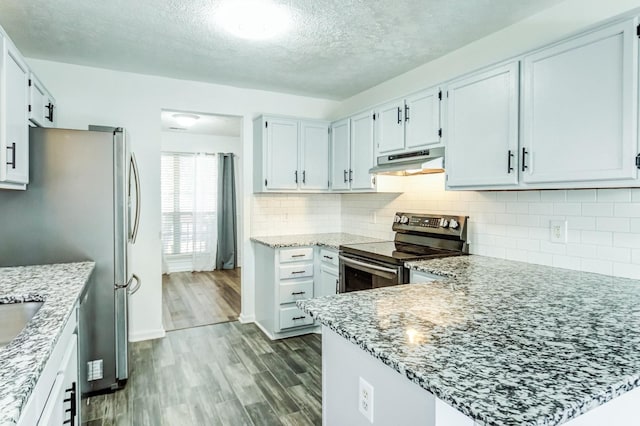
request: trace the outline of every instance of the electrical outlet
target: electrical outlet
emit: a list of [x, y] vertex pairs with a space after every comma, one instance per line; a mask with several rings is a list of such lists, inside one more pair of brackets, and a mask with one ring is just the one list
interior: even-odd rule
[[371, 211], [373, 212], [370, 212], [370, 223], [375, 224], [377, 223], [377, 215], [375, 211]]
[[370, 423], [373, 423], [373, 415], [374, 391], [373, 386], [361, 377], [359, 379], [359, 384], [358, 407], [363, 416], [368, 419]]
[[567, 220], [557, 220], [555, 221], [550, 221], [550, 241], [554, 243], [558, 243], [567, 244]]

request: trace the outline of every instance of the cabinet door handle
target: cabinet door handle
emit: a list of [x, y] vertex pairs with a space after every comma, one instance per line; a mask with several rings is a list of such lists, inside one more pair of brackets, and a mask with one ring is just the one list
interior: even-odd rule
[[302, 295], [306, 293], [305, 291], [301, 291], [297, 292], [292, 292], [291, 295]]
[[66, 409], [65, 412], [70, 414], [70, 418], [64, 421], [63, 420], [63, 424], [67, 424], [74, 425], [75, 423], [75, 419], [78, 415], [76, 401], [76, 382], [73, 382], [71, 388], [65, 390], [65, 393], [70, 393], [69, 398], [62, 399], [64, 403], [69, 402], [70, 404], [70, 408]]
[[298, 320], [306, 318], [306, 316], [300, 316], [296, 317], [293, 317], [292, 320]]
[[512, 160], [514, 156], [513, 152], [510, 150], [508, 150], [508, 174], [510, 174], [514, 169], [512, 166]]
[[522, 149], [522, 172], [526, 171], [526, 170], [528, 167], [526, 163], [526, 156], [528, 153], [528, 152], [524, 146]]
[[397, 109], [397, 123], [400, 124], [402, 123], [402, 119], [401, 114], [402, 114], [402, 110], [399, 106]]
[[347, 170], [345, 170], [343, 171], [344, 183], [346, 183], [348, 181], [347, 176], [347, 172], [348, 174]]
[[302, 183], [305, 184], [306, 184], [306, 170], [303, 170], [302, 175]]
[[11, 150], [12, 152], [12, 160], [6, 162], [7, 165], [11, 165], [13, 170], [14, 169], [16, 168], [16, 144], [14, 141], [11, 146], [7, 146], [7, 150]]
[[302, 274], [306, 272], [307, 271], [302, 270], [304, 271], [292, 271], [291, 274], [293, 275], [298, 274]]
[[290, 256], [293, 258], [303, 257], [307, 256], [304, 254], [298, 254]]
[[339, 292], [339, 279], [336, 279], [336, 294], [340, 293]]
[[332, 260], [335, 259], [331, 256], [324, 255], [323, 257], [326, 259]]
[[409, 121], [409, 112], [410, 108], [409, 106], [405, 104], [405, 122], [408, 121]]
[[294, 173], [295, 177], [295, 182], [297, 185], [298, 181], [298, 172], [297, 169]]
[[352, 178], [353, 172], [350, 168], [349, 173], [349, 182], [352, 182], [353, 180], [353, 176]]

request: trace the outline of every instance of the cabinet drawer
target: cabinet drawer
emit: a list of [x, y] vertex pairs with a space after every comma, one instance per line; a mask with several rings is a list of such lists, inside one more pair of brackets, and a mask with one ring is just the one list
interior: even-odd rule
[[279, 300], [281, 304], [296, 302], [298, 300], [313, 298], [313, 280], [305, 280], [307, 281], [293, 282], [284, 282], [279, 285]]
[[313, 263], [304, 263], [300, 264], [283, 265], [279, 267], [279, 278], [282, 279], [300, 278], [313, 276]]
[[324, 263], [328, 263], [337, 266], [339, 265], [338, 254], [338, 253], [332, 250], [325, 249], [321, 249], [320, 252], [320, 260]]
[[292, 307], [280, 308], [280, 329], [293, 328], [293, 327], [306, 326], [313, 324], [314, 320], [311, 316], [305, 313], [293, 305]]
[[304, 260], [308, 260], [313, 259], [313, 247], [305, 247], [303, 248], [281, 249], [280, 252], [280, 263], [292, 262]]

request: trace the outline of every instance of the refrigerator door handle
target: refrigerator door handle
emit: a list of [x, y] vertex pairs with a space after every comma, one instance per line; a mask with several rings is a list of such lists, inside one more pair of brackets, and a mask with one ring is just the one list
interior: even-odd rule
[[[130, 165], [132, 173], [130, 173], [130, 180], [132, 175], [135, 179], [136, 195], [136, 209], [135, 214], [134, 225], [130, 237], [132, 243], [135, 243], [138, 234], [140, 218], [140, 189], [139, 172], [136, 159], [134, 153], [131, 153]], [[131, 196], [131, 185], [129, 185], [129, 196]]]
[[[128, 284], [127, 282], [128, 291], [130, 295], [135, 293], [140, 289], [141, 285], [141, 281], [139, 277], [135, 274], [132, 274], [132, 277], [130, 278]], [[129, 286], [134, 279], [136, 281], [136, 285], [133, 287]]]

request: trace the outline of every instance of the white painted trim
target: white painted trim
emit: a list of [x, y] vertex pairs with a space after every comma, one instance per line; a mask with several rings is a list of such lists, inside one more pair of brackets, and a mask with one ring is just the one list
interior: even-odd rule
[[255, 322], [255, 315], [246, 315], [242, 313], [241, 313], [238, 318], [238, 320], [239, 322], [244, 324], [251, 323]]
[[139, 332], [129, 334], [129, 342], [136, 342], [157, 339], [166, 337], [166, 332], [163, 327], [162, 329], [150, 330], [146, 330]]

